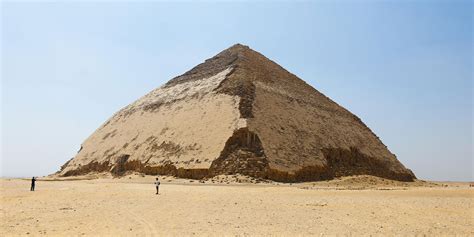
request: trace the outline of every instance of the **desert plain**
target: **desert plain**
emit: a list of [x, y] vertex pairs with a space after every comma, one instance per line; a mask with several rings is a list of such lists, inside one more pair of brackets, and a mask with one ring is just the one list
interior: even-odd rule
[[30, 181], [26, 179], [0, 179], [1, 198], [0, 203], [0, 236], [36, 236], [40, 235], [57, 236], [193, 236], [314, 236], [337, 235], [455, 235], [474, 236], [474, 189], [469, 187], [469, 183], [448, 183], [419, 181], [407, 183], [394, 181], [368, 176], [356, 176], [327, 181], [291, 184], [256, 180], [243, 176], [219, 176], [206, 181], [191, 180], [162, 176], [160, 194], [156, 196], [153, 176], [129, 175], [121, 178], [84, 176], [66, 179], [48, 178], [39, 178], [34, 192], [29, 191]]

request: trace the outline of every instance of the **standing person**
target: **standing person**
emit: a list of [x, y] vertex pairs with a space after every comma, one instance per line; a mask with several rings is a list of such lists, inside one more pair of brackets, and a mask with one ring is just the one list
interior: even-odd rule
[[31, 186], [30, 191], [34, 191], [35, 187], [36, 178], [34, 177], [32, 177], [31, 182]]
[[158, 196], [159, 192], [159, 188], [160, 182], [158, 178], [156, 178], [155, 187], [156, 185], [156, 193]]

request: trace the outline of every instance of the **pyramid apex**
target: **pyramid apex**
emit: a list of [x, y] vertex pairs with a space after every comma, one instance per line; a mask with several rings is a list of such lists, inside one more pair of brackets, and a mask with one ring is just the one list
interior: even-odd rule
[[250, 48], [249, 46], [238, 43], [237, 43], [233, 45], [228, 49], [250, 49]]
[[237, 43], [222, 51], [221, 53], [231, 53], [248, 52], [255, 52], [249, 46], [238, 43]]

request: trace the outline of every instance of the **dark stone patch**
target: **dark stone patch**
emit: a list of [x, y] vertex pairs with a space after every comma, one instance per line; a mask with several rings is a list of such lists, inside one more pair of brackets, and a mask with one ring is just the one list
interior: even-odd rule
[[233, 135], [227, 140], [223, 150], [220, 155], [219, 158], [213, 161], [210, 167], [210, 172], [212, 175], [227, 174], [234, 174], [238, 173], [255, 177], [263, 177], [268, 168], [268, 162], [264, 153], [259, 137], [254, 133], [248, 130], [248, 128], [241, 128], [233, 133]]
[[153, 112], [158, 111], [161, 106], [165, 104], [161, 101], [157, 101], [152, 103], [151, 103], [144, 106], [143, 105], [143, 110], [149, 112]]
[[254, 117], [252, 112], [253, 102], [255, 98], [255, 85], [249, 80], [236, 80], [232, 83], [226, 81], [222, 87], [218, 87], [216, 90], [220, 93], [228, 94], [229, 95], [236, 96], [240, 97], [239, 108], [241, 118], [252, 118]]
[[417, 177], [410, 171], [403, 173], [394, 172], [390, 170], [391, 164], [387, 161], [373, 158], [362, 153], [356, 148], [345, 149], [337, 148], [327, 148], [322, 150], [324, 156], [327, 161], [327, 167], [328, 173], [331, 173], [334, 177], [338, 177], [354, 175], [371, 175], [383, 178], [402, 181], [413, 181]]
[[168, 158], [174, 156], [179, 157], [182, 155], [186, 154], [188, 151], [193, 150], [199, 149], [200, 146], [195, 143], [191, 145], [183, 146], [182, 146], [171, 141], [164, 141], [160, 143], [157, 143], [158, 138], [154, 136], [153, 136], [148, 137], [144, 143], [148, 144], [147, 145], [147, 151], [153, 154], [159, 153], [163, 156]]
[[238, 55], [234, 51], [230, 50], [224, 50], [224, 51], [200, 64], [183, 74], [174, 78], [166, 83], [164, 87], [171, 87], [185, 82], [201, 80], [215, 75], [218, 73], [223, 71], [233, 64], [238, 59]]
[[114, 130], [104, 135], [105, 136], [101, 139], [103, 140], [107, 139], [109, 137], [114, 137], [117, 131], [117, 129]]
[[125, 154], [118, 157], [116, 163], [111, 170], [111, 173], [115, 176], [122, 176], [127, 170], [125, 166], [125, 165], [130, 157], [130, 155], [126, 154]]
[[307, 166], [302, 168], [294, 173], [290, 173], [273, 169], [268, 169], [265, 179], [266, 178], [276, 181], [285, 182], [299, 182], [312, 181], [329, 180], [338, 177], [357, 175], [370, 175], [388, 179], [408, 182], [412, 182], [416, 177], [411, 171], [404, 173], [394, 172], [389, 169], [390, 165], [379, 160], [361, 153], [357, 148], [346, 149], [336, 148], [327, 148], [325, 149], [321, 149], [327, 162], [326, 166]]
[[108, 162], [99, 163], [97, 162], [92, 162], [88, 164], [77, 169], [66, 172], [63, 176], [65, 177], [69, 176], [73, 176], [86, 174], [92, 172], [106, 172], [111, 171], [113, 175], [118, 177], [124, 175], [128, 171], [134, 171], [142, 173], [148, 175], [168, 175], [175, 176], [181, 178], [198, 179], [202, 179], [209, 176], [209, 169], [191, 169], [177, 168], [173, 165], [168, 163], [163, 165], [155, 166], [151, 166], [144, 164], [137, 160], [129, 160], [130, 155], [122, 155], [119, 159], [117, 164], [113, 166]]
[[101, 163], [95, 161], [93, 162], [92, 162], [83, 166], [80, 166], [78, 169], [72, 170], [67, 171], [63, 176], [74, 176], [83, 175], [92, 172], [106, 172], [110, 171], [110, 166], [108, 161]]

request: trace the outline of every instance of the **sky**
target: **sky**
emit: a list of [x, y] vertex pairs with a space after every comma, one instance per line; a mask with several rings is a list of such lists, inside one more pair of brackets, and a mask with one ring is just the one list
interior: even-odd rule
[[47, 175], [56, 172], [60, 166], [76, 154], [82, 142], [115, 112], [160, 85], [236, 43], [242, 43], [270, 58], [361, 118], [380, 138], [405, 166], [412, 169], [419, 179], [463, 181], [473, 180], [473, 103], [473, 1], [357, 1], [296, 1], [158, 2], [151, 1], [131, 2], [124, 1], [26, 2], [2, 1], [1, 6], [1, 118], [0, 177], [23, 177]]

